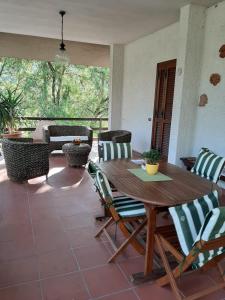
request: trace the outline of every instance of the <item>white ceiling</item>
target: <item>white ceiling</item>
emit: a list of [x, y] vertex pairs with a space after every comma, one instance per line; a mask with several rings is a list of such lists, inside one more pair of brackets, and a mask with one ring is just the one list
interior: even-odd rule
[[0, 31], [5, 32], [55, 38], [59, 38], [60, 34], [60, 19], [58, 13], [59, 10], [63, 9], [67, 11], [65, 18], [65, 39], [69, 40], [103, 44], [120, 43], [126, 43], [153, 32], [175, 22], [179, 19], [179, 8], [184, 5], [190, 2], [207, 6], [220, 2], [219, 0], [198, 0], [194, 1], [182, 0], [0, 0]]

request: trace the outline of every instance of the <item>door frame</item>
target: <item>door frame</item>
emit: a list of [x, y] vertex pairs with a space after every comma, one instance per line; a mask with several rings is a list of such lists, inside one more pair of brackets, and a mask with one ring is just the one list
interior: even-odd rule
[[[156, 124], [155, 120], [156, 116], [156, 108], [159, 91], [159, 80], [158, 82], [159, 72], [160, 70], [165, 68], [165, 64], [167, 68], [176, 66], [177, 62], [177, 59], [172, 59], [170, 60], [169, 60], [157, 63], [156, 72], [155, 86], [154, 105], [153, 112], [152, 125], [151, 144], [151, 149], [155, 143], [155, 138]], [[167, 103], [164, 103], [164, 111], [165, 109], [165, 104]], [[167, 84], [167, 79], [165, 80], [166, 84]], [[171, 117], [171, 123], [172, 121], [172, 115]], [[175, 81], [174, 83], [174, 88], [175, 86]], [[166, 93], [166, 90], [163, 92]], [[164, 96], [165, 98], [165, 95]], [[171, 132], [171, 129], [170, 130]]]

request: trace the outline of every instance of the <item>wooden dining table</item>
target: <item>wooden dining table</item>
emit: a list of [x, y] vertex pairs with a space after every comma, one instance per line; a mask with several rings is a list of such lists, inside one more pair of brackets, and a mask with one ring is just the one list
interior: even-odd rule
[[160, 276], [160, 272], [158, 272], [153, 268], [154, 256], [154, 233], [156, 229], [157, 215], [161, 209], [190, 202], [197, 198], [209, 193], [214, 189], [220, 190], [218, 186], [207, 180], [200, 177], [179, 167], [166, 162], [160, 162], [159, 167], [159, 172], [170, 177], [173, 180], [163, 181], [144, 181], [130, 172], [129, 169], [141, 168], [129, 159], [119, 159], [99, 163], [99, 167], [105, 174], [111, 183], [122, 193], [133, 198], [136, 198], [144, 203], [146, 210], [146, 214], [148, 219], [147, 224], [146, 242], [145, 261], [144, 272], [137, 273], [132, 275], [133, 281], [137, 283], [145, 281], [154, 280]]

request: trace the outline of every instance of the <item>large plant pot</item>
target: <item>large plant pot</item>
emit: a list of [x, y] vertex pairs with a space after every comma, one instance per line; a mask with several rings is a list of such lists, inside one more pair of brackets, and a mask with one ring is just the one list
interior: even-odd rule
[[13, 131], [15, 132], [4, 134], [2, 134], [2, 137], [5, 138], [20, 138], [22, 135], [23, 134], [19, 131]]
[[154, 175], [158, 172], [159, 164], [160, 163], [158, 163], [154, 165], [148, 164], [146, 164], [146, 172], [150, 175]]

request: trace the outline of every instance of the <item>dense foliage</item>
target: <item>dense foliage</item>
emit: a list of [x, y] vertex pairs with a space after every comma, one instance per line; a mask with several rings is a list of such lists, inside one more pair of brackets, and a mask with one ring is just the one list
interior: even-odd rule
[[55, 117], [107, 117], [108, 113], [108, 98], [109, 72], [109, 68], [93, 67], [89, 67], [78, 65], [61, 66], [51, 62], [29, 60], [12, 58], [0, 58], [0, 93], [10, 90], [12, 91], [16, 90], [18, 94], [22, 93], [23, 99], [22, 105], [25, 116]]

